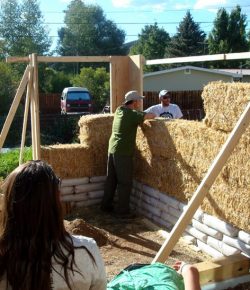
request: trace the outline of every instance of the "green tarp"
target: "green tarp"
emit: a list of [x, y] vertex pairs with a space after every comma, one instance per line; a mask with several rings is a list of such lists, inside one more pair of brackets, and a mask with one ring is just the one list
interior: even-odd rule
[[141, 289], [150, 290], [184, 290], [184, 285], [182, 276], [173, 269], [172, 268], [160, 263], [156, 263], [152, 264], [145, 264], [147, 265], [138, 264], [132, 265], [128, 267], [121, 272], [108, 283], [107, 290], [143, 290]]

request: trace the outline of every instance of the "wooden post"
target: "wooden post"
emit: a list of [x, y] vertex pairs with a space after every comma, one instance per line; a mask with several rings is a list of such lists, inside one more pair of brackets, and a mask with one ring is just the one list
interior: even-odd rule
[[[32, 85], [30, 87], [30, 112], [31, 124], [31, 128], [32, 152], [32, 159], [35, 160], [37, 159], [37, 155], [36, 148], [37, 148], [36, 141], [37, 140], [35, 136], [35, 113], [34, 94], [33, 81], [32, 81]], [[32, 57], [33, 56], [29, 55], [30, 63], [30, 65], [32, 68], [33, 69], [32, 62]], [[34, 71], [33, 71], [32, 78], [32, 80], [33, 80]]]
[[238, 142], [243, 133], [244, 133], [250, 122], [250, 101], [239, 119], [230, 135], [217, 156], [214, 160], [207, 173], [201, 183], [192, 197], [186, 209], [182, 214], [172, 230], [169, 236], [164, 243], [151, 263], [160, 262], [165, 262], [181, 235], [184, 231], [196, 211], [218, 175]]
[[32, 148], [33, 160], [41, 159], [39, 158], [41, 157], [40, 150], [40, 129], [39, 108], [39, 103], [38, 82], [38, 69], [37, 56], [34, 52], [31, 56], [31, 62], [33, 69], [33, 85], [31, 97], [31, 118], [32, 138]]
[[20, 151], [19, 158], [19, 165], [23, 163], [23, 154], [25, 141], [27, 125], [28, 116], [28, 112], [30, 103], [30, 96], [32, 84], [33, 78], [33, 69], [31, 68], [29, 72], [29, 78], [26, 95], [25, 107], [23, 124], [22, 135]]
[[4, 143], [11, 124], [15, 115], [17, 109], [23, 94], [28, 81], [28, 77], [30, 69], [30, 68], [31, 67], [27, 66], [18, 88], [15, 96], [8, 114], [2, 129], [0, 137], [0, 149], [1, 149]]

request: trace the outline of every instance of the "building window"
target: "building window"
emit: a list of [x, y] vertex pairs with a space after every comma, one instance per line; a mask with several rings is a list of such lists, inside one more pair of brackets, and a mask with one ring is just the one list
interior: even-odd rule
[[191, 74], [191, 69], [187, 68], [184, 70], [184, 74]]

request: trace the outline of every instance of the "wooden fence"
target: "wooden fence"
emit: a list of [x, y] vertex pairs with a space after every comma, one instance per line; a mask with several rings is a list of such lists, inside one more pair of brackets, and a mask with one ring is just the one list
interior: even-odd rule
[[[201, 96], [202, 91], [175, 91], [171, 93], [171, 102], [177, 104], [181, 108], [183, 115], [183, 119], [194, 120], [203, 120], [204, 116], [203, 102]], [[40, 94], [39, 102], [40, 106], [40, 110], [41, 114], [59, 114], [61, 110], [60, 107], [60, 94], [56, 93], [52, 94]], [[153, 92], [144, 92], [145, 98], [143, 104], [144, 109], [145, 109], [151, 106], [159, 103], [159, 95], [158, 97], [159, 92], [151, 91]]]
[[40, 94], [39, 99], [39, 105], [40, 113], [45, 114], [59, 114], [61, 111], [60, 98], [61, 94], [59, 93], [51, 93], [49, 94]]

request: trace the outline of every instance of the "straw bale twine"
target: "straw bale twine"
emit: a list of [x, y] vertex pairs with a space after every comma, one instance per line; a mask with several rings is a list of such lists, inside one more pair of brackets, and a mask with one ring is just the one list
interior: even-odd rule
[[91, 176], [95, 173], [93, 167], [92, 160], [90, 152], [91, 150], [80, 144], [58, 144], [60, 145], [55, 145], [44, 147], [42, 147], [41, 153], [42, 159], [51, 164], [53, 168], [57, 175], [61, 178], [78, 178], [87, 176]]
[[234, 127], [240, 116], [244, 110], [246, 106], [250, 100], [250, 83], [224, 83], [220, 81], [218, 82], [212, 82], [205, 86], [203, 90], [202, 97], [204, 101], [204, 107], [206, 115], [204, 121], [206, 125], [213, 128], [217, 130], [222, 130], [226, 132], [230, 132]]

